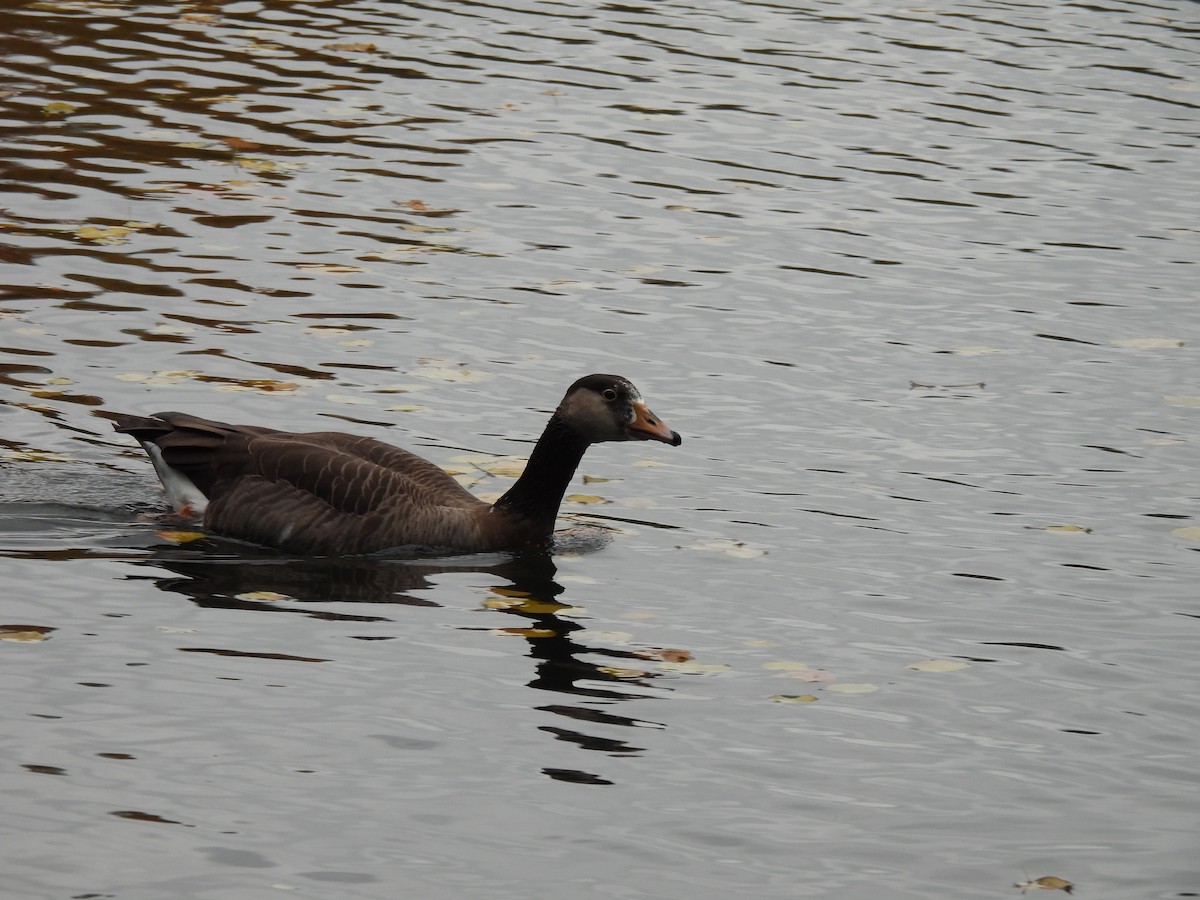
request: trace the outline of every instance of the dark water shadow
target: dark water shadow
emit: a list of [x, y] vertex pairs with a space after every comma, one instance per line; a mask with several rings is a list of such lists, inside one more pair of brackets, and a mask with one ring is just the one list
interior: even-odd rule
[[[596, 727], [665, 728], [663, 724], [621, 715], [613, 707], [624, 701], [661, 697], [664, 687], [653, 683], [662, 676], [647, 670], [647, 655], [631, 650], [589, 645], [582, 636], [587, 625], [565, 614], [573, 608], [556, 576], [555, 552], [598, 552], [608, 541], [607, 531], [579, 527], [559, 534], [551, 548], [507, 553], [444, 555], [417, 552], [365, 557], [303, 558], [209, 535], [181, 544], [171, 543], [158, 532], [178, 525], [169, 521], [146, 524], [144, 508], [107, 509], [56, 503], [0, 502], [0, 558], [54, 561], [104, 559], [125, 561], [133, 570], [125, 579], [149, 582], [165, 594], [182, 596], [201, 608], [303, 616], [328, 622], [405, 622], [409, 613], [444, 607], [427, 595], [437, 592], [440, 576], [474, 572], [488, 577], [497, 604], [480, 611], [491, 617], [505, 617], [467, 630], [503, 631], [522, 638], [532, 667], [527, 687], [553, 695], [552, 701], [533, 707], [563, 719], [562, 724], [541, 727], [552, 738], [609, 755], [638, 755], [646, 748], [594, 732]], [[554, 779], [591, 784], [612, 783], [596, 774], [578, 770], [545, 768], [544, 774]], [[221, 656], [234, 651], [211, 650]]]

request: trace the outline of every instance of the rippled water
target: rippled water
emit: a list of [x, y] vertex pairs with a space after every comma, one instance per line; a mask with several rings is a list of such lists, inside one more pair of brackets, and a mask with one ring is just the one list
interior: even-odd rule
[[[1197, 6], [1189, 2], [871, 4], [788, 2], [531, 3], [237, 2], [174, 4], [37, 0], [2, 9], [0, 297], [0, 661], [5, 689], [4, 887], [20, 898], [106, 897], [629, 898], [1020, 896], [1013, 883], [1055, 874], [1088, 898], [1198, 896], [1196, 740], [1200, 315], [1196, 310]], [[478, 454], [523, 455], [567, 383], [590, 370], [627, 374], [684, 440], [682, 448], [602, 446], [585, 461], [575, 524], [553, 556], [300, 561], [210, 538], [174, 546], [148, 517], [162, 504], [144, 456], [112, 433], [103, 413], [180, 409], [240, 421], [372, 433], [467, 473], [486, 494], [510, 483]]]

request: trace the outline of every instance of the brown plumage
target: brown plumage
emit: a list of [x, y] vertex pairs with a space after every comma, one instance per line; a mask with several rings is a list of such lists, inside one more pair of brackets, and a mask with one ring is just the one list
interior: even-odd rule
[[544, 542], [551, 536], [561, 499], [588, 445], [604, 441], [657, 440], [677, 446], [682, 440], [651, 413], [633, 384], [618, 375], [590, 375], [575, 381], [551, 417], [518, 481], [493, 505], [476, 498], [435, 465], [407, 451], [369, 438], [334, 432], [290, 433], [258, 426], [231, 425], [170, 411], [150, 417], [114, 415], [114, 429], [134, 436], [146, 450], [177, 511], [202, 516], [205, 527], [216, 533], [305, 555], [347, 555], [415, 545], [470, 551], [496, 550]]

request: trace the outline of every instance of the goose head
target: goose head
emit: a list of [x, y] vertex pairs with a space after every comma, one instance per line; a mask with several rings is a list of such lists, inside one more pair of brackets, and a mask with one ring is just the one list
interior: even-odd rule
[[682, 441], [680, 435], [667, 427], [647, 406], [640, 393], [633, 384], [621, 376], [602, 374], [593, 374], [579, 379], [568, 389], [556, 412], [558, 418], [590, 443], [613, 441], [656, 440], [678, 447]]

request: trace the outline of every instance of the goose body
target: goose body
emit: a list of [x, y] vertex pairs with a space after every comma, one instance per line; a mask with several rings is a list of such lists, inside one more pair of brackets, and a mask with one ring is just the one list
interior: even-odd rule
[[402, 546], [421, 545], [464, 551], [486, 551], [537, 544], [550, 539], [562, 497], [586, 449], [595, 442], [655, 439], [678, 447], [682, 440], [651, 413], [634, 385], [620, 376], [598, 374], [581, 378], [569, 388], [537, 442], [521, 477], [494, 505], [479, 500], [436, 465], [405, 450], [370, 438], [335, 432], [290, 433], [260, 426], [232, 425], [171, 411], [149, 417], [115, 415], [113, 428], [136, 438], [150, 457], [176, 511], [201, 518], [212, 532], [304, 555], [353, 555]]

